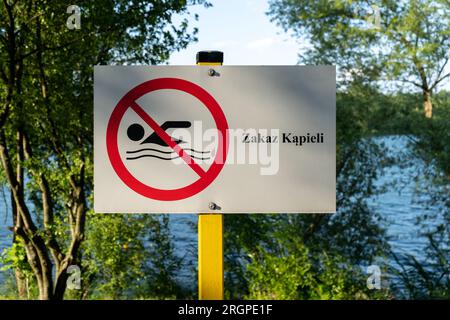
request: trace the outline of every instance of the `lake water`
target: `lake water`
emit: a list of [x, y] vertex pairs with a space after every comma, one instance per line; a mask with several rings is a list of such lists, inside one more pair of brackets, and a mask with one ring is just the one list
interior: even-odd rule
[[[416, 187], [418, 183], [414, 178], [417, 172], [421, 171], [424, 165], [419, 159], [402, 166], [395, 165], [385, 169], [383, 173], [378, 179], [376, 183], [381, 186], [394, 181], [395, 185], [387, 186], [384, 192], [369, 200], [370, 207], [384, 218], [391, 248], [395, 254], [408, 254], [413, 255], [420, 261], [425, 260], [424, 251], [426, 239], [419, 235], [419, 227], [417, 223], [417, 217], [439, 209], [435, 208], [428, 208], [425, 204], [416, 202]], [[180, 282], [185, 286], [194, 286], [196, 274], [192, 271], [197, 261], [197, 235], [194, 226], [197, 222], [197, 215], [170, 215], [170, 224], [175, 246], [175, 252], [184, 259], [184, 267], [179, 276]], [[0, 194], [0, 252], [11, 244], [11, 233], [6, 227], [13, 225], [6, 214], [8, 206], [8, 194], [4, 191], [4, 195]], [[377, 138], [376, 141], [385, 144], [389, 153], [394, 156], [401, 156], [401, 152], [408, 152], [407, 139], [400, 136]], [[0, 271], [0, 281], [2, 276]]]
[[424, 261], [424, 250], [428, 240], [424, 236], [420, 236], [421, 227], [417, 222], [418, 218], [425, 215], [441, 209], [436, 207], [430, 207], [425, 203], [428, 198], [426, 194], [420, 194], [418, 188], [427, 183], [424, 178], [420, 173], [424, 172], [425, 164], [419, 159], [409, 158], [411, 151], [408, 145], [408, 141], [405, 137], [399, 136], [392, 136], [390, 137], [376, 138], [375, 141], [384, 144], [388, 156], [395, 157], [401, 163], [398, 165], [393, 165], [384, 169], [382, 174], [375, 183], [377, 186], [385, 188], [383, 192], [369, 199], [369, 206], [375, 212], [379, 213], [385, 219], [384, 226], [387, 231], [388, 241], [391, 247], [393, 253], [398, 255], [407, 254], [412, 255], [420, 261]]

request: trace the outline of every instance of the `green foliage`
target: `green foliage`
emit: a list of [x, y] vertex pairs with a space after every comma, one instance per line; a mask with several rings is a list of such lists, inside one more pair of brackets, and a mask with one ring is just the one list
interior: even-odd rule
[[[427, 249], [427, 263], [425, 264], [420, 262], [412, 255], [407, 254], [395, 257], [398, 267], [391, 267], [391, 273], [396, 275], [400, 279], [399, 283], [395, 283], [392, 287], [397, 293], [398, 297], [409, 299], [450, 299], [450, 280], [449, 249], [442, 246], [442, 240], [447, 241], [448, 235], [445, 239], [434, 239], [434, 237], [430, 237], [429, 247]], [[439, 232], [436, 237], [437, 238], [442, 234]]]
[[249, 280], [250, 283], [248, 299], [280, 299], [284, 300], [289, 299], [297, 299], [302, 298], [302, 291], [309, 293], [318, 287], [314, 280], [312, 270], [312, 266], [308, 258], [308, 250], [304, 247], [300, 245], [291, 251], [282, 246], [280, 251], [288, 251], [284, 254], [279, 255], [263, 251], [260, 255], [260, 259], [256, 259], [248, 266]]
[[365, 284], [365, 279], [361, 271], [345, 263], [336, 255], [330, 256], [325, 253], [313, 254], [306, 248], [302, 242], [291, 239], [286, 243], [283, 238], [274, 251], [262, 250], [247, 268], [249, 279], [249, 293], [245, 298], [252, 299], [271, 299], [292, 300], [299, 299], [303, 300], [370, 299], [389, 298], [387, 290], [378, 292], [370, 291], [361, 284]]
[[17, 293], [17, 290], [16, 281], [13, 275], [14, 273], [12, 269], [10, 269], [3, 271], [2, 274], [3, 279], [0, 286], [0, 300], [19, 300], [20, 298]]
[[0, 270], [4, 279], [0, 287], [0, 296], [3, 294], [5, 299], [19, 299], [24, 297], [18, 297], [16, 280], [14, 277], [15, 272], [19, 272], [25, 283], [28, 299], [32, 299], [38, 297], [38, 289], [33, 273], [27, 260], [25, 249], [21, 241], [15, 241], [10, 248], [5, 248], [1, 254], [0, 259], [0, 264], [4, 266]]
[[225, 262], [225, 294], [228, 299], [242, 298], [248, 291], [248, 281], [245, 273], [247, 266], [251, 261], [251, 257], [257, 254], [261, 245], [273, 241], [271, 233], [272, 227], [275, 217], [271, 215], [257, 215], [253, 214], [237, 215], [224, 215], [224, 224], [225, 230], [224, 234]]
[[423, 159], [427, 164], [437, 166], [444, 175], [443, 180], [440, 184], [450, 181], [450, 137], [449, 133], [450, 123], [450, 91], [442, 91], [434, 96], [436, 108], [433, 119], [426, 121], [416, 118], [414, 122], [411, 125], [411, 132], [416, 138], [414, 145], [417, 155]]
[[433, 89], [447, 76], [442, 71], [448, 59], [448, 49], [450, 45], [450, 30], [448, 26], [450, 22], [450, 6], [447, 0], [429, 0], [397, 1], [385, 0], [372, 2], [355, 0], [332, 1], [320, 0], [309, 1], [303, 0], [271, 0], [268, 15], [286, 30], [290, 30], [298, 37], [309, 41], [312, 46], [301, 57], [302, 62], [318, 64], [335, 64], [351, 80], [357, 76], [372, 80], [392, 80], [406, 82], [420, 88], [424, 87]]
[[4, 266], [0, 270], [2, 271], [19, 269], [27, 278], [31, 278], [32, 274], [31, 269], [27, 261], [25, 250], [21, 242], [14, 242], [10, 248], [7, 248], [2, 252], [0, 262]]
[[151, 217], [147, 216], [98, 215], [92, 214], [90, 220], [93, 222], [88, 225], [84, 251], [83, 268], [87, 285], [93, 286], [100, 296], [116, 299], [125, 296], [127, 289], [137, 285], [144, 276], [142, 265], [145, 257], [143, 244], [141, 238], [149, 224]]
[[150, 241], [150, 246], [147, 250], [147, 264], [145, 269], [147, 279], [145, 285], [145, 292], [139, 295], [143, 297], [148, 297], [150, 292], [152, 298], [156, 297], [161, 299], [186, 297], [189, 293], [177, 282], [176, 277], [182, 266], [182, 259], [176, 256], [174, 250], [169, 225], [169, 216], [163, 215], [155, 222], [147, 239]]
[[412, 134], [412, 121], [417, 121], [423, 119], [422, 110], [422, 100], [419, 94], [413, 93], [383, 93], [375, 86], [366, 84], [362, 81], [355, 81], [343, 88], [337, 92], [337, 104], [339, 111], [337, 114], [337, 122], [339, 123], [338, 132], [343, 132], [339, 136], [343, 139], [353, 139], [356, 135], [360, 137], [375, 136], [381, 135], [402, 134], [408, 135]]
[[90, 220], [84, 245], [82, 271], [84, 283], [81, 294], [85, 298], [106, 298], [117, 299], [137, 297], [142, 298], [162, 298], [177, 297], [181, 291], [174, 278], [180, 267], [181, 261], [174, 255], [167, 216], [141, 215], [99, 215], [91, 214]]
[[[10, 189], [17, 182], [25, 190], [20, 196], [30, 212], [30, 219], [36, 226], [36, 234], [45, 241], [38, 259], [46, 259], [52, 264], [55, 283], [58, 266], [65, 257], [72, 263], [81, 265], [84, 279], [83, 293], [67, 293], [69, 297], [82, 298], [103, 295], [111, 297], [129, 297], [128, 286], [140, 281], [145, 282], [145, 275], [150, 272], [144, 264], [146, 257], [142, 239], [149, 231], [165, 227], [148, 217], [100, 216], [88, 214], [92, 209], [93, 173], [93, 66], [101, 64], [151, 64], [164, 63], [172, 52], [182, 49], [196, 39], [197, 29], [188, 24], [189, 10], [193, 5], [210, 6], [205, 0], [178, 0], [158, 1], [138, 0], [126, 1], [120, 0], [74, 1], [81, 9], [81, 30], [69, 30], [66, 26], [68, 2], [42, 0], [28, 2], [20, 1], [6, 1], [0, 5], [0, 135], [4, 140], [0, 141], [11, 163], [11, 177], [18, 177], [23, 170], [25, 181], [6, 181], [5, 166], [0, 169], [0, 184], [7, 182]], [[170, 268], [158, 281], [169, 281], [174, 269], [169, 262], [154, 266], [159, 270], [165, 267]], [[163, 282], [155, 294], [162, 295], [175, 288], [173, 283], [164, 288]], [[43, 178], [48, 183], [48, 202], [44, 203]], [[21, 252], [13, 249], [8, 255], [17, 266], [13, 256], [21, 257]], [[81, 249], [71, 252], [73, 240], [81, 242]], [[50, 209], [51, 220], [44, 223], [44, 209]], [[170, 261], [171, 252], [166, 252], [167, 258], [161, 251], [158, 255]], [[160, 250], [170, 250], [169, 240]], [[39, 277], [39, 271], [34, 270], [34, 276]]]

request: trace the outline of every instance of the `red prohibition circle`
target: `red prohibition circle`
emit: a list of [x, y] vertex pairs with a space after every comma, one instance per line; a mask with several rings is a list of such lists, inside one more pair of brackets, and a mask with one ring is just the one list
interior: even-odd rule
[[[228, 150], [228, 125], [224, 114], [220, 106], [214, 98], [205, 90], [199, 86], [191, 82], [182, 79], [174, 78], [159, 78], [144, 82], [130, 90], [118, 103], [115, 107], [108, 123], [106, 135], [107, 153], [113, 168], [121, 180], [130, 188], [141, 195], [155, 200], [168, 201], [181, 200], [192, 196], [200, 192], [210, 185], [216, 178], [224, 166]], [[127, 168], [120, 157], [118, 145], [118, 132], [121, 121], [126, 111], [142, 96], [151, 92], [163, 89], [171, 89], [185, 92], [197, 98], [210, 112], [215, 122], [218, 132], [218, 147], [215, 159], [208, 169], [200, 177], [200, 178], [191, 184], [177, 189], [161, 189], [155, 188], [143, 183], [133, 176]]]

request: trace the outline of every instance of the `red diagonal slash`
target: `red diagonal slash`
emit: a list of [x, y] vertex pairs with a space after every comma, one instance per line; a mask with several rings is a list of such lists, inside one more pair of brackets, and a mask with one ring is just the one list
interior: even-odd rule
[[148, 115], [134, 100], [130, 107], [148, 124], [163, 141], [177, 153], [179, 157], [181, 157], [201, 178], [206, 172], [195, 162], [193, 158], [182, 149], [153, 119], [150, 115]]

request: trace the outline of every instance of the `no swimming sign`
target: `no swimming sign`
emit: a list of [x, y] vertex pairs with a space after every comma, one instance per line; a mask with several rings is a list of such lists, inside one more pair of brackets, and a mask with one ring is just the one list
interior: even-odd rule
[[192, 213], [205, 212], [240, 213], [326, 213], [335, 211], [335, 68], [330, 66], [214, 66], [212, 73], [211, 67], [169, 66], [99, 66], [95, 68], [94, 95], [94, 204], [96, 212], [151, 213]]

